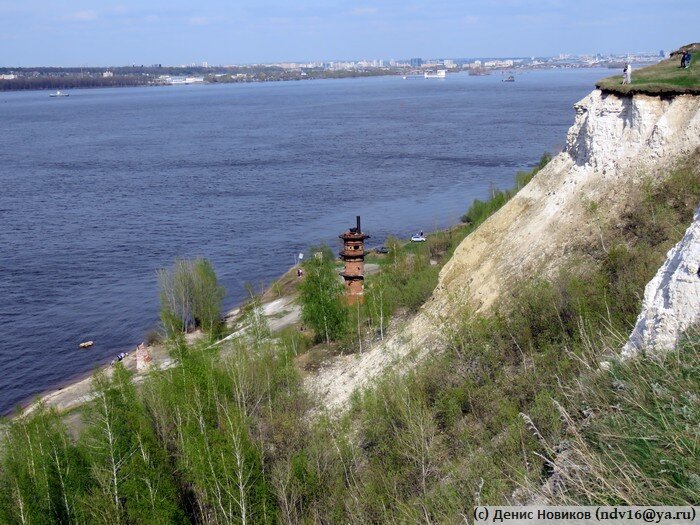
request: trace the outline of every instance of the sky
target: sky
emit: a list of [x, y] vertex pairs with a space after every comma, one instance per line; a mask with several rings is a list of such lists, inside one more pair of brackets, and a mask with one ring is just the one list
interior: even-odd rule
[[344, 0], [79, 0], [0, 0], [0, 66], [54, 66], [156, 64], [175, 65], [206, 61], [211, 65], [292, 61], [427, 58], [504, 57], [594, 53], [618, 53], [669, 50], [700, 39], [700, 3], [658, 0]]

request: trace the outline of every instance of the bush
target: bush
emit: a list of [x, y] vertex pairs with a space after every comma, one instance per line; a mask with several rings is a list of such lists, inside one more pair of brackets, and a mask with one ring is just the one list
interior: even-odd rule
[[160, 292], [161, 312], [160, 316], [166, 335], [170, 339], [179, 339], [184, 332], [199, 327], [213, 338], [217, 335], [221, 325], [221, 302], [225, 294], [225, 289], [219, 285], [216, 274], [211, 263], [205, 259], [199, 258], [192, 261], [177, 259], [172, 269], [161, 269], [157, 271], [157, 275]]
[[146, 346], [153, 346], [162, 343], [162, 334], [157, 330], [151, 330], [146, 334], [145, 340]]
[[334, 258], [328, 246], [312, 247], [311, 252], [317, 255], [308, 259], [303, 265], [305, 277], [299, 287], [300, 295], [299, 299], [302, 309], [302, 320], [310, 326], [315, 332], [318, 340], [324, 340], [328, 343], [342, 338], [349, 328], [348, 313], [344, 300], [344, 289], [334, 265]]
[[486, 201], [475, 199], [469, 209], [461, 218], [462, 222], [476, 227], [497, 211], [517, 193], [521, 189], [542, 169], [548, 164], [552, 157], [549, 153], [544, 153], [541, 157], [537, 165], [529, 172], [518, 172], [515, 179], [515, 186], [508, 190], [503, 191], [493, 188], [491, 190], [491, 197]]

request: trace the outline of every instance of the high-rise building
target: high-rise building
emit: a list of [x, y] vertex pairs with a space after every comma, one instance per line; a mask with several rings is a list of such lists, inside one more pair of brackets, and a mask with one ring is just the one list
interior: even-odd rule
[[413, 67], [421, 67], [423, 63], [423, 60], [420, 58], [411, 58], [410, 61], [410, 66]]

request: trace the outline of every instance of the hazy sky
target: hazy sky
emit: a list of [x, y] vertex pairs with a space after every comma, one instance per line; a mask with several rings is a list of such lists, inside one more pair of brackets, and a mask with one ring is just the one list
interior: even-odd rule
[[207, 61], [211, 64], [373, 58], [514, 56], [670, 50], [700, 38], [700, 3], [691, 1], [637, 0], [371, 0], [361, 1], [339, 0], [111, 0], [0, 0], [0, 66], [69, 65], [177, 64]]

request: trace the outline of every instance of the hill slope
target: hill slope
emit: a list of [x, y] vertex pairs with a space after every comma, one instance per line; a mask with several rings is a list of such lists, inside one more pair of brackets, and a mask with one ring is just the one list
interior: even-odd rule
[[669, 99], [644, 95], [620, 96], [595, 90], [574, 106], [576, 113], [575, 121], [568, 133], [566, 148], [535, 176], [533, 180], [500, 210], [463, 241], [441, 272], [439, 283], [432, 298], [409, 324], [386, 342], [358, 356], [342, 356], [306, 382], [329, 408], [346, 404], [354, 389], [370, 385], [386, 368], [400, 367], [406, 355], [418, 357], [444, 345], [442, 330], [467, 310], [485, 312], [492, 308], [514, 283], [536, 276], [550, 276], [559, 271], [569, 259], [586, 257], [587, 247], [602, 242], [602, 227], [620, 218], [648, 184], [658, 180], [666, 168], [689, 156], [700, 147], [700, 97], [684, 95]]

